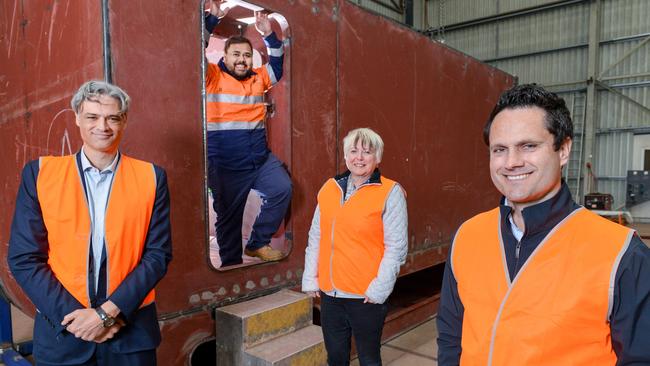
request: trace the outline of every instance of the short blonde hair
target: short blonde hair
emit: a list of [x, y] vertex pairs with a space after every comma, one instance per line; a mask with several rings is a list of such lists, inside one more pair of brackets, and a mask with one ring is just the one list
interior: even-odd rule
[[383, 154], [384, 144], [382, 138], [370, 128], [360, 128], [351, 130], [343, 140], [344, 154], [345, 156], [349, 150], [360, 142], [362, 146], [374, 151], [374, 153], [379, 163], [380, 162]]

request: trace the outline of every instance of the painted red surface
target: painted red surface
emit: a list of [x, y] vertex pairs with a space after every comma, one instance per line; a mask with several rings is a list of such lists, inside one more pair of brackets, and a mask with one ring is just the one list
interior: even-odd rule
[[[290, 26], [284, 87], [272, 92], [271, 99], [284, 101], [269, 122], [270, 146], [290, 168], [294, 189], [288, 230], [294, 250], [281, 262], [219, 272], [210, 265], [207, 231], [201, 94], [203, 46], [200, 39], [201, 5], [198, 1], [110, 1], [110, 28], [114, 82], [129, 92], [133, 101], [122, 151], [132, 156], [151, 161], [166, 168], [171, 192], [174, 258], [167, 275], [156, 290], [163, 334], [159, 358], [181, 366], [195, 346], [214, 335], [215, 325], [208, 313], [215, 305], [239, 300], [281, 287], [292, 287], [300, 282], [307, 235], [320, 185], [342, 169], [341, 139], [350, 129], [367, 126], [379, 131], [386, 143], [381, 172], [402, 184], [408, 193], [410, 253], [403, 275], [444, 261], [453, 232], [468, 216], [494, 205], [497, 196], [489, 180], [487, 150], [481, 140], [481, 128], [499, 93], [513, 83], [512, 77], [343, 0], [299, 1], [262, 0], [256, 4], [284, 15]], [[68, 102], [73, 92], [84, 80], [103, 77], [102, 36], [100, 2], [20, 0], [0, 2], [0, 188], [0, 256], [6, 256], [15, 197], [23, 164], [42, 155], [75, 152], [80, 148], [80, 140]], [[1, 261], [0, 268], [2, 287], [21, 308], [32, 308]]]
[[72, 94], [84, 80], [102, 77], [101, 20], [99, 2], [47, 1], [2, 1], [0, 5], [0, 184], [2, 191], [0, 198], [0, 275], [3, 288], [13, 300], [29, 312], [33, 312], [33, 307], [12, 279], [6, 264], [6, 257], [10, 228], [21, 171], [24, 164], [42, 155], [58, 155], [79, 149], [81, 145], [70, 104]]

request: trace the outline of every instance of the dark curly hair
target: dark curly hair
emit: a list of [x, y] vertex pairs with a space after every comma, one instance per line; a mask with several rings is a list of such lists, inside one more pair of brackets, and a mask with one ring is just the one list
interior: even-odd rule
[[226, 41], [224, 47], [224, 52], [227, 52], [231, 45], [238, 44], [248, 44], [252, 51], [253, 47], [251, 42], [248, 38], [241, 36], [230, 36]]
[[573, 125], [569, 111], [564, 100], [556, 94], [547, 90], [536, 84], [524, 84], [515, 86], [503, 93], [491, 113], [483, 130], [483, 136], [485, 143], [489, 146], [490, 129], [495, 116], [502, 111], [506, 109], [514, 109], [538, 106], [545, 111], [545, 116], [546, 128], [554, 137], [554, 148], [557, 152], [566, 139], [573, 139]]

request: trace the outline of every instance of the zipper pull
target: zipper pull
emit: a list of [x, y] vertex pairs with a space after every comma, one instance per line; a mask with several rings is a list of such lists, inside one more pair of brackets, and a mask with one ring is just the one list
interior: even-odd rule
[[518, 241], [516, 247], [515, 255], [515, 259], [519, 260], [517, 259], [519, 259], [521, 245], [521, 241]]

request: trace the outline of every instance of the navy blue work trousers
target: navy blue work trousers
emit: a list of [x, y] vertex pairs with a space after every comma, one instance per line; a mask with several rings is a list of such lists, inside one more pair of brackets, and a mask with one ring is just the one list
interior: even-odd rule
[[[131, 353], [115, 353], [110, 350], [109, 342], [105, 342], [97, 345], [93, 357], [88, 361], [78, 365], [66, 364], [66, 366], [128, 366], [156, 366], [157, 364], [155, 349]], [[53, 364], [40, 362], [36, 359], [36, 366], [59, 366], [59, 364]]]
[[217, 158], [210, 158], [208, 170], [208, 185], [214, 198], [213, 207], [217, 215], [216, 232], [222, 266], [228, 266], [242, 263], [242, 225], [244, 210], [248, 195], [251, 189], [257, 191], [262, 200], [261, 210], [252, 227], [252, 231], [246, 247], [251, 250], [260, 248], [270, 243], [272, 237], [277, 231], [286, 213], [290, 202], [292, 191], [291, 181], [281, 161], [274, 154], [269, 154], [268, 158], [258, 169], [242, 170], [232, 170], [221, 168]]
[[351, 336], [354, 336], [356, 346], [361, 366], [382, 366], [380, 351], [382, 330], [388, 309], [387, 303], [381, 304], [364, 303], [362, 299], [355, 299], [332, 297], [321, 292], [321, 324], [327, 356], [328, 366], [346, 366], [350, 364]]

